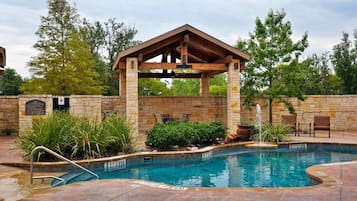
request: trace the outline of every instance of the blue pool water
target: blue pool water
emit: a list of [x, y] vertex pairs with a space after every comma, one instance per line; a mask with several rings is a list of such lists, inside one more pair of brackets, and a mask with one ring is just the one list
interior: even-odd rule
[[[305, 172], [306, 168], [316, 164], [357, 160], [357, 147], [342, 145], [303, 144], [305, 145], [291, 145], [284, 148], [272, 149], [255, 149], [239, 147], [233, 148], [223, 151], [214, 151], [204, 158], [185, 160], [155, 160], [155, 158], [143, 158], [143, 161], [138, 161], [115, 168], [107, 167], [93, 170], [99, 175], [100, 179], [125, 178], [147, 180], [178, 186], [195, 187], [279, 187], [308, 186], [317, 184], [318, 182], [309, 178]], [[68, 183], [95, 179], [88, 174], [81, 172], [71, 172], [63, 176]]]

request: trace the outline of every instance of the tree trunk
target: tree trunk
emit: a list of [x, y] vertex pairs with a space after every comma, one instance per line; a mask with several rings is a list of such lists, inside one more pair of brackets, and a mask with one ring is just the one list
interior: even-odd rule
[[269, 122], [271, 126], [272, 124], [273, 119], [272, 116], [272, 100], [273, 99], [269, 98]]

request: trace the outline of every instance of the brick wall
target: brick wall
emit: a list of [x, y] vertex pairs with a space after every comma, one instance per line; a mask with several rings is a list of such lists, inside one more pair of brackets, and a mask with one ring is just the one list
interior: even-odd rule
[[[227, 112], [227, 102], [225, 97], [211, 97], [207, 98], [197, 97], [139, 97], [139, 130], [142, 132], [151, 128], [155, 123], [154, 114], [173, 114], [175, 118], [179, 118], [185, 113], [190, 113], [192, 121], [211, 122], [209, 121], [218, 120], [226, 124]], [[314, 115], [329, 115], [331, 118], [331, 128], [334, 130], [357, 130], [357, 95], [345, 95], [343, 96], [308, 96], [305, 101], [299, 101], [296, 99], [290, 99], [296, 110], [298, 122], [306, 123], [313, 122]], [[36, 99], [46, 102], [46, 115], [52, 113], [52, 95], [22, 95], [20, 96], [6, 96], [0, 97], [0, 131], [6, 128], [12, 128], [16, 130], [22, 130], [32, 125], [33, 118], [42, 118], [38, 116], [30, 116], [25, 114], [25, 106], [26, 102]], [[91, 96], [70, 96], [70, 112], [78, 116], [85, 116], [94, 119], [100, 120], [107, 114], [114, 112], [118, 114], [125, 115], [125, 100], [119, 97]], [[281, 115], [289, 113], [282, 103], [273, 103], [273, 122], [277, 123], [281, 122]], [[241, 121], [246, 122], [255, 122], [256, 109], [254, 106], [250, 111], [241, 104]], [[266, 99], [260, 99], [256, 101], [262, 106], [262, 121], [268, 121], [268, 103]]]
[[96, 95], [72, 95], [74, 96], [70, 96], [70, 113], [76, 116], [82, 117], [86, 117], [92, 120], [101, 120], [102, 118], [102, 96]]
[[[18, 112], [17, 110], [18, 116], [19, 128], [19, 132], [21, 132], [32, 126], [32, 122], [34, 119], [41, 118], [52, 113], [53, 107], [52, 96], [50, 95], [20, 95], [18, 99]], [[42, 101], [45, 103], [45, 115], [26, 115], [26, 103], [33, 100], [37, 100]]]
[[19, 116], [18, 109], [19, 111], [18, 97], [16, 96], [1, 96], [0, 99], [0, 133], [6, 129], [10, 129], [16, 131], [17, 131], [19, 127], [19, 123], [18, 118], [19, 120]]
[[[357, 130], [357, 95], [332, 96], [328, 96], [314, 95], [315, 96], [310, 96], [304, 101], [299, 101], [295, 99], [291, 99], [295, 108], [297, 115], [297, 121], [306, 123], [307, 122], [313, 122], [313, 117], [316, 115], [326, 115], [330, 116], [331, 125], [331, 129], [336, 130]], [[288, 114], [288, 112], [285, 108], [283, 104], [273, 104], [273, 118], [276, 122], [281, 121], [280, 116], [283, 114]]]
[[101, 109], [102, 115], [103, 117], [112, 113], [117, 114], [124, 116], [125, 116], [126, 112], [125, 111], [125, 100], [122, 98], [118, 96], [103, 96], [101, 99]]
[[226, 97], [211, 97], [207, 98], [197, 97], [139, 97], [139, 127], [141, 132], [150, 129], [155, 123], [154, 114], [172, 114], [176, 118], [181, 118], [183, 113], [184, 114], [186, 113], [191, 114], [190, 121], [210, 122], [214, 120], [218, 120], [224, 122], [226, 125], [227, 106], [226, 101]]

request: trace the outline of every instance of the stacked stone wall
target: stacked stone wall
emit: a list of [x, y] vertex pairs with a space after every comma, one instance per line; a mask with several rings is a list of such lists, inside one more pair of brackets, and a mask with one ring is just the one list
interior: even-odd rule
[[[51, 114], [53, 109], [53, 103], [52, 96], [50, 95], [20, 95], [18, 99], [18, 109], [17, 113], [18, 113], [19, 128], [19, 132], [25, 131], [26, 129], [31, 127], [32, 125], [33, 120], [40, 118], [42, 118], [47, 115]], [[43, 102], [45, 107], [44, 110], [44, 114], [40, 115], [32, 115], [26, 114], [26, 103], [30, 102], [31, 101], [39, 101]]]
[[[151, 128], [155, 123], [154, 113], [159, 116], [162, 114], [171, 114], [177, 119], [181, 118], [183, 114], [191, 114], [190, 121], [210, 122], [216, 120], [222, 121], [227, 126], [227, 102], [226, 97], [210, 97], [206, 98], [200, 97], [156, 97], [139, 97], [139, 131], [143, 132]], [[313, 123], [313, 117], [317, 115], [328, 115], [331, 119], [331, 128], [334, 130], [357, 130], [357, 95], [344, 95], [342, 96], [307, 96], [306, 101], [300, 101], [294, 98], [290, 99], [295, 108], [297, 116], [297, 121], [303, 123]], [[21, 95], [19, 96], [6, 96], [0, 97], [0, 132], [5, 129], [11, 129], [21, 131], [31, 126], [34, 119], [40, 118], [51, 113], [53, 109], [52, 102], [53, 96], [49, 95]], [[94, 120], [100, 120], [108, 114], [113, 113], [119, 114], [125, 116], [125, 99], [118, 96], [114, 97], [98, 96], [70, 96], [70, 112], [77, 116], [84, 116]], [[45, 115], [26, 115], [26, 103], [33, 100], [43, 101], [46, 106]], [[253, 107], [249, 110], [241, 104], [240, 113], [241, 122], [253, 124], [256, 117], [256, 108]], [[281, 115], [289, 113], [283, 103], [273, 103], [273, 123], [281, 123]], [[265, 99], [259, 99], [255, 101], [260, 104], [262, 109], [262, 120], [267, 122], [269, 118], [268, 107], [268, 101]], [[241, 102], [242, 104], [244, 99], [242, 96]]]
[[[17, 96], [1, 96], [0, 99], [0, 134], [8, 134], [12, 133], [13, 132], [17, 132], [19, 127], [19, 112], [18, 114], [19, 108], [19, 101]], [[9, 132], [11, 132], [10, 133], [6, 133]]]
[[99, 120], [99, 122], [102, 118], [102, 96], [92, 95], [72, 95], [74, 96], [70, 96], [70, 113], [76, 116], [82, 117], [86, 117], [94, 121]]
[[157, 117], [157, 121], [160, 122], [161, 118], [161, 114], [168, 114], [172, 115], [176, 119], [181, 119], [183, 114], [190, 114], [190, 121], [209, 122], [216, 120], [218, 120], [226, 124], [227, 122], [227, 110], [226, 97], [211, 97], [207, 98], [199, 97], [159, 97], [139, 97], [139, 127], [141, 132], [150, 129], [156, 123], [154, 115], [158, 116]]

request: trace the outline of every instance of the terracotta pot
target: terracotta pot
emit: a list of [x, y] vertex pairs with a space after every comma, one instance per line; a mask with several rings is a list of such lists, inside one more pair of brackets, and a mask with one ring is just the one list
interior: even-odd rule
[[253, 128], [253, 126], [244, 126], [238, 125], [238, 128], [236, 132], [238, 136], [238, 138], [242, 138], [249, 139], [250, 137], [251, 132]]

